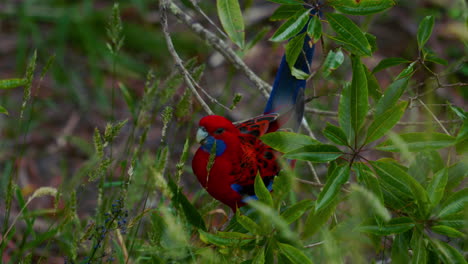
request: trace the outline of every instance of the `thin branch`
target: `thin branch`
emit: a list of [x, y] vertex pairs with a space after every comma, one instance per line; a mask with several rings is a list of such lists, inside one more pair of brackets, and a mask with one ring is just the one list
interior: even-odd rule
[[424, 107], [430, 114], [434, 119], [440, 126], [444, 131], [446, 134], [450, 136], [450, 133], [448, 131], [441, 122], [429, 108], [425, 104], [422, 100], [418, 98], [417, 100], [418, 100], [420, 104], [424, 106]]
[[193, 79], [190, 74], [184, 66], [182, 61], [175, 49], [170, 35], [168, 30], [167, 17], [167, 12], [166, 14], [168, 4], [166, 0], [160, 1], [161, 23], [163, 31], [169, 51], [171, 55], [175, 61], [176, 66], [179, 70], [183, 76], [186, 83], [199, 102], [202, 106], [205, 111], [210, 115], [215, 114], [206, 103], [195, 88], [192, 81]]
[[313, 243], [308, 245], [305, 245], [304, 248], [310, 248], [321, 245], [325, 243], [324, 241], [320, 241], [320, 242]]
[[[254, 85], [258, 88], [265, 97], [268, 98], [271, 87], [270, 85], [261, 79], [250, 69], [227, 43], [211, 32], [205, 28], [199, 23], [195, 22], [192, 18], [182, 11], [178, 6], [171, 2], [168, 6], [168, 11], [178, 18], [181, 22], [193, 30], [199, 36], [209, 43], [212, 47], [222, 54], [226, 59], [232, 63], [234, 67], [242, 72], [246, 75], [248, 79], [252, 81]], [[167, 4], [167, 0], [161, 1]]]
[[311, 113], [312, 113], [325, 116], [338, 116], [338, 112], [324, 110], [320, 110], [320, 109], [306, 107], [305, 110], [306, 112]]
[[298, 178], [296, 178], [297, 181], [303, 183], [316, 187], [320, 187], [320, 188], [324, 186], [324, 184], [319, 183], [306, 180]]
[[439, 120], [438, 122], [426, 121], [419, 121], [407, 122], [401, 121], [396, 124], [399, 125], [410, 126], [415, 125], [429, 125], [438, 123], [445, 124], [451, 124], [464, 122], [463, 121], [459, 119], [455, 119], [453, 120]]
[[195, 8], [197, 12], [199, 12], [209, 23], [210, 24], [225, 38], [227, 39], [228, 37], [206, 14], [200, 7], [197, 2], [196, 0], [190, 0], [190, 1]]

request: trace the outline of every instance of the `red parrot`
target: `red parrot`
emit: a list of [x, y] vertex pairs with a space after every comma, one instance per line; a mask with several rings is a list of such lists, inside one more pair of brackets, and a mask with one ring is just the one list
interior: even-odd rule
[[[263, 114], [238, 124], [234, 124], [224, 117], [216, 115], [205, 116], [200, 120], [196, 138], [201, 145], [194, 156], [192, 163], [193, 171], [201, 184], [211, 196], [227, 205], [235, 212], [237, 208], [243, 206], [248, 199], [256, 199], [254, 191], [254, 181], [258, 172], [262, 178], [265, 185], [271, 192], [274, 178], [280, 172], [280, 167], [276, 160], [277, 154], [273, 149], [262, 143], [259, 137], [266, 133], [273, 132], [288, 123], [292, 129], [297, 130], [303, 117], [304, 107], [304, 93], [306, 82], [293, 76], [284, 55], [274, 81], [272, 91]], [[315, 46], [311, 44], [310, 38], [306, 36], [301, 55], [293, 66], [309, 74]], [[210, 162], [210, 152], [216, 150], [215, 159]], [[310, 13], [315, 15], [315, 10]]]

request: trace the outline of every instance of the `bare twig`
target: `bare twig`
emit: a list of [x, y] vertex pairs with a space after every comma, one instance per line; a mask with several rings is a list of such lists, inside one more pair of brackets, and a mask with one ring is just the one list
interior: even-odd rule
[[324, 244], [324, 241], [320, 241], [320, 242], [313, 243], [308, 245], [305, 245], [304, 248], [310, 248], [320, 245]]
[[198, 12], [214, 27], [223, 37], [227, 39], [228, 37], [206, 14], [200, 7], [197, 2], [196, 0], [190, 0], [190, 1], [195, 8], [197, 12]]
[[166, 12], [168, 4], [167, 0], [160, 1], [161, 23], [163, 31], [169, 51], [175, 61], [176, 66], [179, 70], [183, 76], [186, 83], [199, 102], [207, 113], [211, 115], [214, 114], [213, 112], [203, 99], [195, 88], [192, 81], [193, 79], [190, 74], [184, 66], [182, 61], [175, 49], [172, 40], [168, 31], [167, 16]]
[[296, 178], [297, 181], [303, 183], [316, 187], [320, 187], [320, 188], [324, 186], [324, 184], [319, 183], [306, 180], [298, 178]]
[[422, 100], [418, 98], [419, 103], [424, 106], [424, 107], [430, 114], [434, 119], [440, 126], [444, 131], [446, 134], [450, 136], [450, 133], [448, 131], [441, 122], [429, 108], [425, 104]]
[[419, 121], [407, 122], [401, 121], [396, 124], [398, 125], [410, 126], [415, 125], [429, 125], [438, 123], [445, 124], [451, 124], [464, 122], [460, 119], [455, 119], [453, 120], [439, 120], [438, 122], [426, 121]]
[[338, 116], [338, 112], [324, 110], [320, 110], [320, 109], [306, 107], [305, 110], [306, 112], [311, 113], [312, 113], [325, 116]]
[[[171, 2], [168, 6], [168, 11], [178, 18], [181, 22], [190, 28], [219, 52], [228, 60], [232, 63], [234, 67], [242, 72], [246, 75], [248, 79], [252, 81], [265, 97], [268, 98], [271, 87], [270, 85], [258, 77], [242, 60], [229, 45], [217, 36], [205, 28], [200, 24], [196, 22], [189, 16], [181, 10], [178, 6]], [[161, 2], [167, 3], [167, 0]]]

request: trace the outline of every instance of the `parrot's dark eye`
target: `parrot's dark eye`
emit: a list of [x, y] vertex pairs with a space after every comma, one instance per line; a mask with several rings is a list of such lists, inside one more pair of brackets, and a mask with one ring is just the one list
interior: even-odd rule
[[221, 128], [217, 129], [214, 133], [216, 134], [220, 134], [224, 132], [224, 128]]

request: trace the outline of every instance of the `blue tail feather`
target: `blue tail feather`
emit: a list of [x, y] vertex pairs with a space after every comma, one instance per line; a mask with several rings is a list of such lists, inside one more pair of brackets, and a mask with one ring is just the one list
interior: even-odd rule
[[[302, 80], [298, 79], [292, 75], [289, 65], [287, 63], [285, 54], [283, 56], [279, 68], [274, 81], [272, 92], [265, 108], [264, 113], [283, 113], [292, 110], [295, 112], [294, 123], [292, 128], [297, 130], [303, 115], [304, 107], [303, 97], [306, 84], [306, 80]], [[306, 35], [302, 50], [303, 52], [298, 58], [294, 66], [295, 68], [299, 69], [308, 74], [310, 74], [310, 65], [311, 65], [314, 53], [315, 45], [310, 45], [311, 41], [308, 35]], [[316, 14], [317, 10], [312, 10], [311, 15]], [[302, 33], [306, 30], [308, 23], [301, 32]]]

